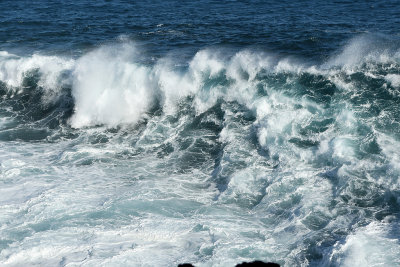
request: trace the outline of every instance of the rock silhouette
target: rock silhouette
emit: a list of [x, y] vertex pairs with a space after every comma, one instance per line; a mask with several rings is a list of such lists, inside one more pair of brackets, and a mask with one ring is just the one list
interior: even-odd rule
[[[251, 262], [243, 262], [239, 264], [236, 265], [236, 267], [280, 267], [280, 265], [276, 263], [266, 262], [258, 261], [255, 261]], [[195, 266], [189, 263], [185, 263], [183, 264], [179, 264], [178, 267], [193, 267]]]

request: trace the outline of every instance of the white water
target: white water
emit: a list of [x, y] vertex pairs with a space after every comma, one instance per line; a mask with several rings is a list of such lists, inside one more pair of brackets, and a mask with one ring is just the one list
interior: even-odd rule
[[[385, 57], [398, 52], [374, 50], [356, 39], [324, 65], [313, 65], [289, 58], [279, 59], [272, 55], [243, 50], [228, 57], [220, 51], [204, 50], [197, 53], [184, 70], [178, 70], [171, 59], [162, 59], [152, 66], [137, 60], [141, 52], [131, 43], [102, 47], [74, 60], [36, 55], [25, 58], [1, 52], [0, 77], [12, 94], [23, 94], [23, 78], [33, 69], [39, 70], [44, 104], [59, 97], [64, 86], [70, 86], [74, 100], [74, 111], [68, 122], [74, 129], [64, 125], [59, 131], [72, 131], [77, 137], [59, 139], [55, 142], [1, 142], [0, 232], [1, 240], [0, 263], [9, 266], [34, 265], [102, 266], [125, 265], [171, 266], [190, 261], [198, 266], [231, 266], [241, 261], [258, 259], [278, 262], [287, 266], [316, 265], [360, 266], [398, 263], [399, 239], [392, 233], [398, 225], [397, 215], [389, 214], [376, 219], [386, 204], [399, 205], [399, 140], [395, 133], [397, 122], [383, 124], [393, 129], [386, 129], [379, 124], [393, 119], [393, 110], [385, 110], [377, 115], [365, 116], [369, 105], [358, 105], [352, 100], [361, 95], [360, 82], [350, 76], [362, 71], [365, 76], [383, 80], [381, 89], [396, 93], [397, 79], [394, 73], [379, 74], [379, 64], [397, 65], [397, 57]], [[329, 105], [310, 96], [314, 91], [302, 95], [301, 75], [311, 75], [313, 80], [319, 77], [335, 86]], [[363, 152], [376, 143], [379, 148], [378, 153]], [[221, 100], [222, 115], [211, 110]], [[152, 116], [152, 110], [161, 106], [161, 114]], [[115, 126], [123, 126], [118, 132], [109, 131]], [[220, 127], [217, 133], [207, 124]]]

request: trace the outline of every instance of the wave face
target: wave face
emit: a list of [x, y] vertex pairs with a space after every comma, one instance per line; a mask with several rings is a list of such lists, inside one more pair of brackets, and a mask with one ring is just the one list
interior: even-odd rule
[[200, 50], [184, 64], [171, 56], [156, 60], [148, 59], [136, 44], [127, 40], [102, 46], [76, 58], [42, 55], [20, 56], [0, 51], [0, 146], [1, 150], [0, 239], [0, 263], [7, 265], [72, 265], [105, 266], [130, 264], [160, 266], [191, 262], [198, 266], [224, 266], [257, 259], [277, 262], [285, 266], [332, 266], [377, 265], [394, 266], [399, 264], [400, 158], [400, 44], [381, 36], [362, 35], [353, 39], [322, 63], [249, 49], [234, 52], [217, 48]]

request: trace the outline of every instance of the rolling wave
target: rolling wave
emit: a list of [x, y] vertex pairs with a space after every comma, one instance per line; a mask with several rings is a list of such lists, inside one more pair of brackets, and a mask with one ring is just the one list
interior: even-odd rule
[[[213, 238], [229, 244], [229, 236], [224, 236], [222, 228], [227, 227], [239, 243], [254, 240], [254, 254], [273, 256], [275, 261], [291, 265], [312, 263], [346, 265], [358, 258], [369, 258], [368, 252], [361, 255], [358, 248], [375, 240], [381, 240], [365, 248], [374, 251], [385, 251], [385, 258], [376, 260], [390, 265], [395, 263], [400, 247], [390, 232], [399, 222], [400, 170], [400, 155], [397, 149], [400, 139], [399, 115], [400, 91], [400, 51], [397, 43], [367, 35], [352, 40], [324, 63], [317, 64], [294, 58], [282, 58], [271, 53], [245, 50], [230, 54], [223, 50], [200, 50], [186, 65], [177, 64], [173, 58], [163, 58], [154, 63], [145, 60], [132, 42], [103, 46], [76, 59], [38, 55], [23, 57], [0, 52], [1, 107], [0, 140], [14, 140], [63, 142], [67, 139], [80, 144], [75, 149], [64, 151], [53, 158], [57, 164], [92, 165], [133, 160], [136, 180], [152, 181], [156, 189], [143, 182], [141, 194], [160, 203], [161, 210], [155, 212], [153, 207], [140, 207], [142, 213], [162, 216], [186, 230], [184, 223], [174, 221], [175, 216], [184, 218], [193, 216], [211, 229]], [[195, 237], [193, 249], [199, 252], [199, 261], [217, 261], [233, 253], [242, 254], [240, 245], [227, 251], [200, 230], [186, 233]], [[222, 227], [212, 203], [229, 208], [228, 219]], [[185, 198], [187, 209], [169, 210], [178, 205], [174, 199]], [[137, 245], [144, 249], [149, 238], [144, 234], [138, 237], [145, 243]], [[248, 233], [234, 225], [238, 223], [247, 224]], [[131, 199], [121, 199], [125, 204], [140, 205]], [[164, 231], [159, 226], [153, 226], [152, 231]], [[163, 176], [172, 177], [169, 181], [161, 180]], [[241, 218], [236, 209], [246, 214]], [[186, 249], [180, 246], [176, 253]], [[266, 242], [271, 249], [265, 250]], [[249, 217], [256, 221], [248, 223]]]

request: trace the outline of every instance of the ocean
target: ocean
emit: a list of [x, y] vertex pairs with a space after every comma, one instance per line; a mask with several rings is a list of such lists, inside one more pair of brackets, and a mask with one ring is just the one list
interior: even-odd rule
[[189, 262], [196, 266], [233, 266], [241, 262], [258, 260], [278, 263], [282, 266], [400, 266], [400, 1], [378, 1], [317, 0], [281, 1], [170, 1], [113, 1], [1, 0], [0, 5], [0, 266], [173, 266]]

